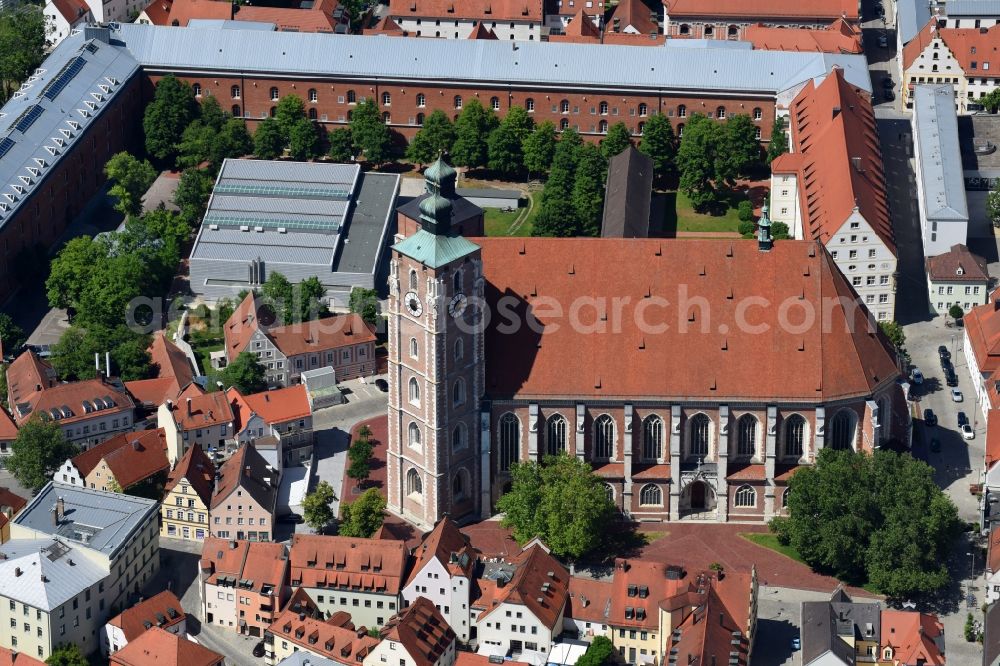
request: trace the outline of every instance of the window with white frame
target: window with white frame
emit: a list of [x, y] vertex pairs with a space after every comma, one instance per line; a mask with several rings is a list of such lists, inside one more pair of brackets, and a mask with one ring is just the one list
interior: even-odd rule
[[735, 494], [734, 503], [734, 507], [747, 508], [752, 508], [756, 506], [756, 498], [757, 494], [754, 488], [748, 485], [743, 485], [738, 488]]
[[652, 484], [647, 484], [640, 490], [640, 504], [644, 506], [658, 505], [662, 505], [662, 492], [659, 486]]
[[566, 418], [560, 414], [555, 414], [548, 419], [545, 432], [547, 452], [548, 455], [557, 455], [566, 452], [568, 426]]

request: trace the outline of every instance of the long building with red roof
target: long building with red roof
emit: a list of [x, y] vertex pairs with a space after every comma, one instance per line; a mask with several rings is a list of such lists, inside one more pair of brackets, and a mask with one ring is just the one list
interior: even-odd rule
[[863, 53], [860, 28], [855, 24], [843, 18], [839, 18], [823, 29], [774, 26], [758, 23], [748, 26], [743, 33], [743, 39], [752, 43], [754, 49], [789, 51], [811, 51], [829, 53], [845, 53], [858, 54]]
[[779, 28], [801, 28], [822, 29], [840, 18], [856, 26], [860, 20], [860, 3], [855, 0], [807, 0], [791, 3], [780, 0], [757, 0], [735, 3], [728, 0], [664, 0], [665, 16], [665, 31], [668, 37], [680, 37], [730, 40], [746, 38], [745, 32], [750, 25], [759, 24]]
[[[763, 521], [784, 511], [787, 481], [799, 466], [812, 464], [822, 447], [870, 450], [890, 440], [908, 441], [909, 424], [895, 352], [821, 238], [773, 241], [762, 225], [760, 241], [557, 238], [464, 238], [451, 231], [449, 200], [437, 193], [442, 181], [455, 177], [446, 164], [433, 170], [419, 230], [395, 244], [389, 280], [389, 435], [387, 481], [389, 510], [419, 524], [430, 525], [447, 512], [457, 520], [488, 516], [510, 483], [512, 464], [565, 452], [590, 462], [619, 510], [638, 520], [677, 520], [686, 515], [715, 520]], [[831, 76], [824, 85], [840, 86], [839, 77]]]
[[387, 16], [407, 35], [417, 37], [432, 37], [448, 39], [466, 39], [480, 26], [490, 29], [499, 40], [541, 41], [542, 27], [544, 18], [543, 0], [390, 0]]
[[776, 158], [772, 163], [770, 216], [772, 221], [786, 223], [794, 237], [822, 242], [866, 306], [879, 321], [893, 320], [895, 316], [896, 243], [889, 213], [883, 164], [873, 109], [868, 95], [847, 83], [841, 70], [835, 69], [819, 86], [809, 81], [788, 106], [789, 142], [792, 151]]
[[289, 566], [288, 551], [283, 544], [209, 537], [204, 543], [200, 564], [200, 583], [203, 619], [206, 623], [255, 637], [261, 637], [291, 594], [288, 586]]
[[163, 26], [187, 27], [191, 20], [230, 20], [273, 24], [276, 30], [284, 31], [346, 34], [349, 30], [349, 16], [335, 0], [315, 3], [313, 7], [308, 9], [243, 5], [234, 8], [230, 3], [217, 0], [152, 0], [139, 15], [137, 21]]

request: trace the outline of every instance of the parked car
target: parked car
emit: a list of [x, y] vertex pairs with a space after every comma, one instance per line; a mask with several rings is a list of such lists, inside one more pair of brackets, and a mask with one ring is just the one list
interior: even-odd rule
[[963, 402], [963, 395], [960, 390], [956, 388], [951, 388], [951, 395], [953, 402]]
[[947, 386], [952, 387], [958, 387], [958, 378], [953, 368], [949, 368], [946, 372], [946, 382]]
[[937, 418], [932, 409], [928, 408], [924, 410], [924, 421], [926, 425], [932, 427], [937, 425]]
[[964, 439], [969, 440], [974, 439], [975, 435], [974, 431], [972, 427], [969, 423], [965, 423], [961, 428], [962, 435]]
[[924, 377], [922, 373], [919, 368], [914, 367], [911, 373], [911, 378], [914, 384], [920, 385], [924, 382]]
[[951, 355], [948, 349], [945, 345], [940, 345], [938, 348], [939, 357], [943, 360], [950, 360]]
[[882, 48], [888, 48], [888, 40], [886, 35], [883, 34], [878, 37], [878, 46]]
[[389, 388], [386, 379], [379, 378], [375, 380], [374, 384], [380, 391], [387, 392]]
[[959, 428], [969, 423], [968, 416], [962, 411], [957, 412], [957, 423]]
[[265, 652], [265, 646], [264, 641], [260, 641], [252, 648], [252, 655], [255, 657], [263, 657]]

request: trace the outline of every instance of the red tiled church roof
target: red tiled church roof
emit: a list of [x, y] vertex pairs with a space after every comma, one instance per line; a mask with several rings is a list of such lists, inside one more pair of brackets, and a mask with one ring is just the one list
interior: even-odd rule
[[751, 2], [732, 2], [732, 0], [665, 0], [666, 10], [672, 22], [681, 17], [709, 16], [721, 21], [730, 18], [746, 18], [754, 21], [778, 18], [783, 19], [834, 20], [842, 17], [854, 22], [859, 20], [858, 3], [853, 0], [805, 0], [791, 4], [785, 0], [755, 0]]

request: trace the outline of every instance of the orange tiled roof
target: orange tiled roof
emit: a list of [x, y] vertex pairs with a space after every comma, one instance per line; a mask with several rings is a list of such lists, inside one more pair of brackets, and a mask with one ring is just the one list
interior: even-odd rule
[[603, 624], [610, 624], [611, 618], [612, 597], [614, 593], [614, 583], [610, 581], [587, 578], [579, 576], [574, 576], [569, 579], [566, 616], [575, 620]]
[[8, 487], [0, 487], [0, 510], [9, 508], [10, 512], [15, 515], [28, 504], [26, 499], [14, 493]]
[[168, 400], [175, 400], [182, 390], [193, 381], [194, 373], [188, 358], [180, 348], [165, 337], [163, 331], [158, 331], [154, 335], [148, 351], [153, 364], [157, 369], [156, 378], [126, 382], [126, 388], [140, 403], [158, 406]]
[[763, 20], [788, 19], [792, 22], [805, 20], [814, 21], [832, 21], [842, 17], [853, 22], [859, 21], [858, 3], [853, 0], [805, 0], [801, 2], [791, 3], [784, 0], [755, 0], [751, 2], [734, 3], [730, 0], [671, 0], [663, 3], [672, 22], [684, 17], [709, 17], [721, 21], [731, 18], [742, 18], [756, 21]]
[[[546, 330], [540, 337], [530, 325], [511, 333], [487, 327], [485, 344], [502, 363], [488, 365], [485, 391], [495, 398], [582, 395], [600, 397], [680, 396], [713, 399], [780, 399], [816, 402], [840, 397], [869, 395], [877, 388], [893, 383], [899, 375], [891, 345], [872, 323], [863, 307], [833, 308], [825, 324], [793, 335], [778, 322], [779, 302], [804, 299], [820, 313], [829, 298], [855, 303], [857, 297], [822, 244], [810, 241], [778, 241], [770, 252], [760, 252], [756, 243], [725, 240], [686, 240], [682, 243], [652, 239], [478, 238], [483, 261], [488, 306], [496, 313], [501, 297], [516, 298], [514, 310], [522, 320], [527, 306], [545, 304], [532, 314]], [[580, 294], [612, 302], [613, 298], [628, 297], [633, 305], [653, 296], [671, 303], [645, 315], [649, 324], [670, 322], [666, 331], [652, 335], [639, 331], [629, 311], [618, 329], [609, 326], [606, 333], [581, 334], [567, 324], [566, 312]], [[765, 337], [740, 330], [735, 312], [747, 296], [766, 296], [772, 307], [753, 309], [758, 320], [769, 328]], [[697, 315], [698, 307], [681, 314], [675, 304], [683, 289], [687, 298], [705, 298], [711, 305], [710, 322], [691, 322], [687, 332], [675, 324], [681, 317]], [[567, 374], [566, 368], [578, 367], [580, 358], [588, 359], [587, 370]], [[789, 375], [788, 363], [794, 363], [798, 371]], [[552, 305], [554, 301], [562, 307], [562, 317]]]
[[607, 24], [609, 31], [614, 32], [617, 20], [618, 34], [630, 27], [648, 40], [650, 34], [661, 32], [658, 22], [653, 20], [654, 11], [641, 0], [621, 0], [612, 11], [608, 19]]
[[11, 650], [7, 648], [0, 647], [0, 666], [45, 666], [45, 662], [36, 659], [26, 654]]
[[266, 511], [273, 512], [277, 493], [277, 471], [269, 469], [269, 465], [252, 444], [243, 444], [219, 469], [219, 477], [212, 497], [211, 508], [216, 508], [238, 488], [244, 491]]
[[346, 613], [340, 612], [325, 621], [301, 615], [286, 607], [276, 618], [267, 630], [276, 637], [300, 645], [310, 652], [348, 666], [357, 666], [380, 640], [368, 635], [364, 628], [355, 629]]
[[260, 593], [265, 586], [273, 587], [277, 597], [280, 587], [286, 583], [288, 561], [286, 557], [285, 547], [282, 543], [268, 542], [233, 541], [216, 537], [209, 537], [204, 542], [200, 564], [202, 571], [207, 575], [206, 584], [217, 585], [221, 577], [233, 577], [237, 580], [250, 580], [254, 585], [250, 588], [241, 588]]
[[[280, 30], [304, 32], [333, 32], [332, 9], [325, 11], [319, 8], [309, 9], [263, 7], [244, 5], [233, 15], [233, 20], [272, 23]], [[144, 10], [153, 24], [165, 26], [174, 25], [186, 27], [191, 19], [216, 19], [229, 20], [231, 15], [231, 3], [214, 0], [153, 0]]]
[[387, 15], [381, 18], [373, 27], [364, 30], [364, 35], [375, 35], [377, 34], [391, 36], [405, 36], [405, 33], [400, 26]]
[[110, 469], [120, 487], [126, 489], [158, 473], [170, 469], [166, 453], [166, 436], [162, 427], [152, 430], [122, 433], [112, 437], [98, 445], [79, 454], [70, 460], [73, 465], [84, 478], [88, 475], [104, 460]]
[[848, 84], [840, 68], [835, 68], [818, 87], [809, 80], [790, 105], [791, 134], [797, 156], [780, 161], [771, 169], [778, 173], [792, 171], [797, 172], [804, 231], [807, 236], [825, 243], [842, 228], [855, 208], [860, 212], [890, 251], [895, 252], [895, 242], [888, 208], [883, 165], [871, 101], [864, 93]]
[[[457, 651], [456, 654], [455, 666], [491, 666], [490, 656], [464, 651]], [[504, 659], [504, 666], [529, 666], [528, 662], [523, 662]]]
[[432, 530], [424, 535], [422, 541], [413, 551], [414, 562], [405, 585], [409, 585], [429, 561], [436, 559], [453, 575], [461, 575], [470, 577], [477, 556], [468, 539], [459, 529], [456, 523], [450, 517], [446, 516], [439, 520]]
[[404, 543], [400, 541], [383, 540], [379, 541], [350, 537], [294, 534], [290, 550], [291, 576], [293, 585], [307, 587], [332, 587], [355, 586], [388, 594], [397, 594], [401, 589], [408, 558], [408, 553]]
[[89, 6], [82, 0], [53, 0], [53, 4], [67, 22], [72, 26], [84, 17], [88, 15], [90, 11]]
[[881, 610], [881, 633], [882, 644], [879, 651], [883, 651], [885, 647], [891, 647], [893, 664], [921, 664], [927, 666], [944, 666], [945, 658], [934, 639], [943, 636], [943, 626], [936, 616], [912, 611]]
[[937, 24], [938, 19], [932, 16], [914, 38], [903, 47], [902, 59], [903, 71], [907, 70], [935, 37], [939, 29]]
[[903, 61], [904, 69], [909, 69], [916, 59], [935, 38], [939, 38], [955, 58], [966, 75], [978, 77], [998, 77], [997, 70], [1000, 66], [1000, 26], [994, 25], [988, 28], [941, 28], [937, 26], [936, 21], [933, 17], [914, 39], [904, 46]]
[[165, 487], [165, 494], [173, 490], [181, 480], [185, 480], [197, 494], [206, 507], [210, 506], [214, 486], [215, 466], [205, 453], [197, 442], [192, 444], [170, 472]]
[[[502, 587], [496, 589], [476, 602], [476, 607], [486, 607], [478, 617], [480, 622], [502, 603], [510, 603], [524, 606], [547, 627], [554, 627], [557, 619], [564, 609], [568, 596], [569, 574], [562, 565], [540, 545], [532, 544], [515, 559], [516, 570], [510, 582]], [[542, 588], [547, 582], [548, 588]]]
[[9, 407], [14, 414], [18, 414], [20, 405], [25, 405], [27, 409], [32, 409], [37, 396], [43, 389], [56, 385], [56, 374], [51, 365], [39, 358], [34, 351], [28, 350], [19, 355], [7, 368], [6, 374], [8, 386]]
[[390, 0], [389, 14], [395, 18], [407, 17], [420, 18], [438, 18], [452, 20], [510, 21], [529, 21], [540, 22], [543, 18], [543, 0]]
[[380, 637], [401, 643], [417, 666], [433, 666], [450, 647], [455, 644], [456, 634], [430, 600], [425, 597], [418, 597], [411, 605], [399, 614], [392, 617], [380, 632]]
[[728, 473], [727, 480], [740, 481], [762, 481], [766, 479], [766, 469], [764, 464], [746, 464], [741, 466], [733, 466]]
[[186, 615], [179, 600], [173, 592], [167, 590], [134, 605], [108, 621], [111, 625], [121, 629], [127, 643], [133, 640], [153, 626], [166, 629], [185, 621]]
[[[700, 582], [695, 590], [683, 593], [686, 604], [694, 608], [674, 631], [679, 631], [679, 639], [671, 643], [671, 654], [677, 656], [677, 663], [690, 663], [709, 664], [712, 655], [729, 655], [733, 652], [737, 652], [737, 661], [727, 663], [747, 666], [749, 648], [746, 633], [750, 624], [750, 607], [752, 584], [751, 576], [744, 574], [727, 574], [721, 581], [711, 574], [702, 574], [699, 578]], [[738, 644], [733, 644], [735, 631], [742, 634]]]
[[951, 247], [948, 252], [927, 258], [925, 262], [927, 273], [932, 279], [962, 282], [989, 282], [989, 276], [986, 260], [978, 255], [972, 253], [965, 244], [956, 244]]
[[238, 433], [245, 427], [252, 413], [258, 415], [269, 425], [279, 424], [308, 417], [312, 414], [308, 394], [303, 383], [288, 387], [244, 396], [235, 388], [230, 388], [226, 393], [232, 407], [236, 424], [235, 429]]
[[229, 424], [234, 422], [234, 415], [225, 393], [219, 391], [206, 393], [196, 384], [191, 383], [186, 387], [172, 404], [171, 409], [174, 419], [181, 431], [187, 431], [205, 428], [223, 424]]
[[688, 587], [688, 583], [680, 569], [669, 567], [663, 563], [633, 559], [617, 558], [615, 562], [610, 615], [608, 622], [614, 626], [655, 631], [659, 626], [659, 618], [658, 607], [661, 600], [675, 596]]
[[754, 49], [765, 50], [859, 54], [863, 52], [859, 30], [843, 19], [838, 19], [826, 29], [788, 28], [770, 27], [759, 23], [746, 27], [743, 39], [752, 43]]
[[6, 410], [0, 407], [0, 441], [12, 441], [17, 437], [18, 429], [10, 415]]
[[154, 626], [117, 652], [111, 655], [110, 666], [216, 666], [224, 663], [223, 656], [205, 647]]
[[985, 452], [985, 469], [988, 470], [1000, 459], [1000, 409], [992, 408], [987, 412], [987, 422]]
[[[100, 379], [92, 379], [55, 385], [40, 392], [34, 404], [33, 413], [51, 414], [53, 410], [69, 406], [72, 416], [55, 419], [60, 425], [79, 422], [93, 418], [98, 414], [102, 415], [123, 413], [134, 409], [134, 403], [131, 397], [114, 386]], [[104, 400], [109, 397], [113, 406], [94, 409], [97, 400]], [[20, 422], [27, 420], [32, 414], [27, 414]], [[91, 408], [88, 412], [88, 403]]]
[[979, 371], [989, 378], [1000, 366], [1000, 293], [994, 291], [990, 296], [990, 302], [983, 305], [972, 308], [963, 318], [965, 330]]
[[498, 39], [496, 35], [491, 29], [487, 28], [483, 22], [479, 22], [476, 26], [470, 33], [468, 39], [492, 40], [496, 40]]

